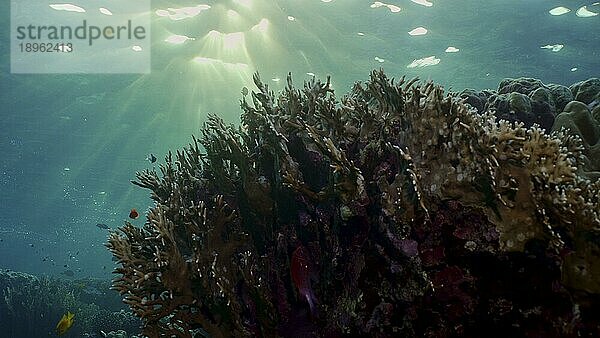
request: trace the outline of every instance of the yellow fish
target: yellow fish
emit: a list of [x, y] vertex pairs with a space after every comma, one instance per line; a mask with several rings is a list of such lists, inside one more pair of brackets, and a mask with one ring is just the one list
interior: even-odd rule
[[58, 323], [56, 327], [56, 330], [58, 335], [62, 335], [68, 331], [71, 327], [73, 325], [74, 319], [74, 314], [69, 311], [67, 314], [64, 314]]

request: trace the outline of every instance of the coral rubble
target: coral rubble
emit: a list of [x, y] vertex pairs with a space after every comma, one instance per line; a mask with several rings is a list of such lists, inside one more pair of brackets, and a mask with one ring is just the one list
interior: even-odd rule
[[[599, 184], [577, 170], [585, 164], [581, 138], [562, 129], [550, 133], [538, 126], [498, 119], [488, 110], [477, 112], [456, 95], [445, 95], [441, 87], [433, 83], [390, 79], [381, 71], [372, 72], [369, 82], [357, 83], [349, 93], [337, 101], [329, 83], [312, 79], [297, 90], [288, 76], [287, 86], [277, 97], [257, 75], [254, 79], [258, 90], [241, 100], [241, 126], [226, 125], [219, 117], [210, 115], [200, 137], [186, 148], [168, 155], [159, 172], [147, 170], [138, 173], [134, 184], [151, 190], [155, 204], [141, 229], [128, 223], [110, 235], [107, 245], [119, 262], [113, 286], [144, 324], [142, 333], [150, 337], [169, 336], [192, 337], [191, 330], [205, 330], [210, 337], [275, 336], [290, 337], [391, 336], [572, 336], [600, 334], [600, 327], [595, 317], [600, 292], [599, 229]], [[532, 112], [554, 94], [535, 81], [527, 81], [535, 95], [509, 95], [511, 105]], [[472, 100], [483, 107], [487, 93]]]

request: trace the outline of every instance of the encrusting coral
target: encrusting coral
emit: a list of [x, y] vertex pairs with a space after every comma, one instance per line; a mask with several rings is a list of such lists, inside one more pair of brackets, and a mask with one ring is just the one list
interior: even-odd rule
[[210, 115], [200, 137], [187, 148], [168, 155], [159, 173], [148, 170], [138, 173], [134, 184], [151, 190], [155, 206], [148, 212], [146, 224], [141, 229], [128, 223], [117, 232], [112, 232], [107, 245], [119, 262], [113, 286], [143, 321], [143, 335], [191, 337], [190, 330], [202, 328], [212, 337], [273, 336], [436, 336], [532, 333], [558, 337], [600, 333], [594, 314], [600, 292], [599, 229], [599, 182], [591, 182], [577, 171], [582, 164], [582, 140], [561, 130], [550, 135], [538, 127], [496, 120], [491, 112], [478, 113], [434, 83], [390, 79], [381, 71], [374, 71], [367, 83], [358, 83], [338, 102], [329, 83], [311, 79], [300, 90], [293, 87], [291, 77], [278, 97], [255, 75], [256, 93], [242, 99], [241, 126], [227, 125], [217, 117]]

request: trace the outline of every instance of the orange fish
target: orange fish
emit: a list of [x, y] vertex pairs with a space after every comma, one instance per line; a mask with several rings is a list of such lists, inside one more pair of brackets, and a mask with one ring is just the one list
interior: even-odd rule
[[133, 219], [137, 219], [139, 216], [139, 215], [138, 211], [134, 208], [130, 210], [129, 218]]

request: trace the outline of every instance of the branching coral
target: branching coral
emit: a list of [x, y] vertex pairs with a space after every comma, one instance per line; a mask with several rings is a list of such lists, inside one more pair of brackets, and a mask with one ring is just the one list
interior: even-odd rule
[[[191, 337], [190, 329], [202, 328], [212, 336], [331, 336], [369, 334], [378, 336], [411, 335], [448, 336], [450, 331], [473, 335], [484, 327], [508, 325], [536, 320], [539, 325], [548, 324], [547, 335], [570, 335], [598, 330], [585, 319], [568, 289], [600, 294], [597, 252], [599, 183], [586, 180], [577, 171], [582, 164], [581, 141], [561, 131], [548, 136], [541, 128], [495, 120], [493, 114], [472, 111], [454, 96], [445, 96], [440, 86], [401, 78], [397, 83], [376, 70], [365, 84], [359, 83], [338, 102], [329, 84], [312, 79], [296, 90], [289, 75], [287, 86], [278, 97], [255, 75], [256, 92], [241, 101], [241, 127], [228, 126], [216, 116], [209, 116], [201, 137], [174, 156], [170, 152], [159, 174], [153, 171], [139, 172], [134, 184], [150, 189], [156, 205], [148, 212], [146, 224], [140, 229], [128, 224], [110, 235], [108, 246], [120, 263], [114, 285], [134, 312], [144, 320], [144, 335]], [[505, 276], [519, 277], [524, 284], [542, 283], [531, 303], [502, 279], [494, 289], [494, 278], [481, 263], [503, 266]], [[533, 314], [546, 300], [550, 305], [546, 317]], [[523, 269], [537, 269], [541, 275], [519, 275]]]

